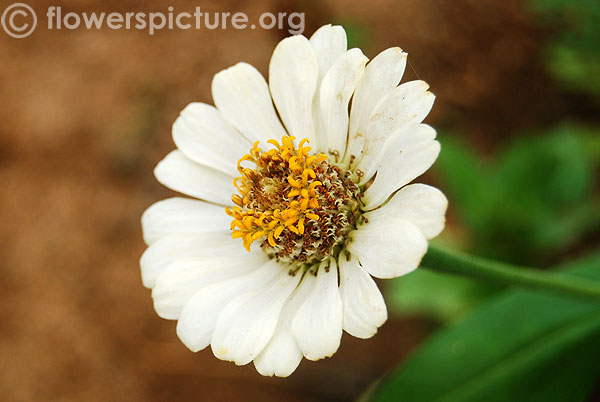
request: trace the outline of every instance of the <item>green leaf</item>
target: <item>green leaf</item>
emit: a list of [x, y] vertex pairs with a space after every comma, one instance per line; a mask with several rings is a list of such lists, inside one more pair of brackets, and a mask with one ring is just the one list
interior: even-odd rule
[[484, 256], [527, 265], [567, 248], [586, 234], [600, 226], [600, 211], [591, 196], [594, 183], [594, 167], [598, 165], [600, 144], [598, 130], [569, 125], [565, 125], [549, 131], [530, 136], [514, 142], [496, 155], [493, 161], [484, 163], [466, 146], [454, 140], [444, 140], [439, 160], [434, 168], [459, 218], [471, 230], [474, 252]]
[[[367, 398], [374, 401], [450, 401], [454, 402], [471, 401], [580, 401], [590, 389], [600, 370], [600, 304], [556, 296], [541, 292], [509, 290], [486, 302], [455, 326], [440, 331], [416, 351], [414, 355], [372, 389]], [[594, 256], [569, 267], [570, 274], [600, 281], [600, 252]], [[567, 374], [564, 368], [571, 368]]]

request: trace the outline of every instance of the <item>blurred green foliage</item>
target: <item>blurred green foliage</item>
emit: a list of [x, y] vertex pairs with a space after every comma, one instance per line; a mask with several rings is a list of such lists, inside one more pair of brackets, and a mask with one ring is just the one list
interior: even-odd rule
[[443, 186], [460, 220], [470, 229], [472, 250], [480, 255], [526, 265], [536, 265], [561, 252], [579, 240], [588, 232], [600, 226], [600, 209], [592, 191], [597, 180], [595, 173], [599, 164], [600, 131], [574, 126], [566, 125], [539, 135], [524, 135], [488, 161], [483, 161], [469, 148], [448, 136], [442, 135], [442, 152], [434, 170], [442, 181]]
[[[372, 401], [418, 402], [441, 401], [455, 402], [480, 401], [513, 401], [544, 402], [583, 401], [593, 385], [600, 370], [600, 307], [598, 303], [566, 298], [536, 291], [512, 290], [501, 293], [487, 301], [454, 326], [437, 332], [403, 364], [371, 389], [364, 399]], [[600, 281], [600, 252], [592, 256], [563, 268], [572, 275]]]
[[544, 57], [546, 65], [551, 73], [574, 90], [583, 92], [598, 96], [600, 91], [600, 1], [596, 0], [530, 0], [531, 7], [544, 25], [554, 30], [554, 35], [548, 43]]

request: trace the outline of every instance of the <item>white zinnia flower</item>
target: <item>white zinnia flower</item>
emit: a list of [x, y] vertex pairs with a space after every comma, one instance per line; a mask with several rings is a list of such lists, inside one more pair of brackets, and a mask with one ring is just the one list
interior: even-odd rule
[[392, 278], [414, 271], [427, 249], [427, 241], [442, 231], [447, 200], [439, 190], [423, 184], [407, 184], [430, 168], [441, 150], [434, 129], [421, 123], [429, 112], [435, 98], [424, 81], [411, 81], [398, 86], [406, 65], [406, 54], [400, 48], [388, 48], [369, 62], [359, 49], [347, 49], [346, 32], [339, 26], [326, 25], [309, 38], [294, 35], [277, 44], [269, 65], [269, 84], [255, 68], [242, 62], [215, 75], [211, 86], [215, 106], [194, 102], [184, 109], [172, 128], [176, 149], [166, 156], [155, 169], [156, 179], [169, 188], [199, 199], [171, 198], [152, 205], [142, 216], [144, 238], [149, 247], [141, 258], [143, 284], [151, 289], [157, 315], [177, 321], [177, 335], [187, 347], [196, 352], [210, 345], [215, 356], [242, 365], [253, 362], [262, 375], [289, 376], [304, 357], [313, 361], [333, 355], [339, 347], [343, 330], [358, 338], [370, 338], [387, 319], [386, 305], [372, 277]]

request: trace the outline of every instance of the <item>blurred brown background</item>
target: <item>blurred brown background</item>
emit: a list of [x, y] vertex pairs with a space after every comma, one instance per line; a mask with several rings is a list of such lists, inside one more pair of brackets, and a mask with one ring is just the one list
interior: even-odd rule
[[[323, 400], [351, 400], [410, 351], [429, 332], [429, 323], [421, 319], [391, 318], [372, 340], [358, 340], [345, 335], [339, 352], [333, 358], [317, 363], [304, 361], [291, 379], [263, 379], [252, 366], [240, 367], [215, 359], [209, 349], [194, 355], [181, 344], [175, 334], [175, 323], [159, 319], [153, 310], [149, 291], [141, 285], [138, 260], [144, 248], [139, 216], [152, 202], [174, 195], [155, 181], [151, 169], [173, 147], [169, 130], [179, 111], [190, 101], [211, 102], [210, 85], [213, 74], [241, 60], [251, 63], [265, 74], [274, 45], [288, 33], [284, 30], [163, 30], [150, 37], [144, 30], [46, 30], [44, 13], [49, 5], [61, 5], [64, 11], [164, 11], [171, 5], [178, 11], [192, 11], [197, 4], [205, 11], [243, 11], [254, 21], [264, 11], [306, 12], [306, 35], [328, 22], [346, 23], [356, 35], [352, 39], [371, 58], [386, 47], [399, 46], [409, 53], [408, 79], [419, 77], [429, 82], [438, 99], [428, 123], [453, 128], [484, 150], [492, 149], [520, 128], [552, 121], [554, 115], [574, 105], [555, 93], [536, 57], [544, 34], [518, 0], [418, 0], [240, 1], [157, 2], [72, 0], [55, 3], [28, 1], [40, 16], [38, 29], [30, 38], [17, 40], [0, 32], [0, 186], [0, 260], [3, 268], [0, 283], [0, 401], [46, 401]], [[0, 9], [11, 3], [3, 0]]]

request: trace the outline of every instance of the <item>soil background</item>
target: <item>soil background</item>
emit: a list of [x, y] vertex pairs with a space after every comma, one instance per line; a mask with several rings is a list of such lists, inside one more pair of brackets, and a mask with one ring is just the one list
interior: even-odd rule
[[[305, 12], [307, 36], [324, 23], [335, 22], [352, 26], [366, 55], [371, 58], [386, 48], [399, 45], [410, 54], [406, 79], [424, 78], [438, 97], [428, 123], [458, 132], [485, 152], [508, 140], [519, 129], [552, 122], [558, 111], [568, 108], [537, 62], [544, 34], [520, 2], [511, 0], [380, 0], [278, 1], [274, 0], [171, 2], [65, 0], [58, 3], [28, 0], [41, 19], [37, 31], [27, 39], [15, 40], [0, 32], [0, 263], [3, 271], [0, 286], [0, 401], [343, 401], [355, 399], [373, 381], [403, 359], [433, 328], [423, 318], [391, 318], [372, 340], [360, 340], [344, 335], [339, 352], [332, 358], [316, 363], [304, 361], [294, 375], [286, 379], [261, 378], [252, 366], [239, 367], [215, 359], [209, 349], [194, 355], [177, 340], [174, 322], [160, 319], [153, 311], [150, 292], [141, 285], [138, 261], [144, 249], [139, 216], [153, 202], [175, 195], [154, 180], [152, 168], [173, 146], [169, 129], [181, 109], [191, 101], [211, 102], [210, 85], [213, 74], [242, 60], [251, 63], [266, 75], [270, 54], [278, 41], [289, 34], [285, 30], [162, 30], [151, 36], [142, 30], [47, 30], [44, 14], [48, 6], [61, 5], [64, 12], [163, 11], [170, 5], [177, 11], [189, 11], [199, 4], [205, 12], [242, 11], [254, 22], [262, 12]], [[0, 10], [10, 2], [1, 0]]]

